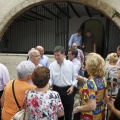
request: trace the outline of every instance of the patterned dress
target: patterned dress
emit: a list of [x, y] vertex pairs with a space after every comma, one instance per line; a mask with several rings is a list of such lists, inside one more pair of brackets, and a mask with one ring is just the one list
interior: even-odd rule
[[107, 85], [106, 82], [106, 80], [100, 77], [95, 77], [97, 78], [91, 78], [90, 80], [90, 77], [80, 90], [80, 95], [82, 102], [81, 100], [81, 105], [84, 105], [88, 103], [86, 102], [90, 99], [96, 99], [96, 102], [97, 106], [95, 110], [88, 112], [82, 112], [81, 119], [82, 120], [104, 120], [104, 116], [105, 112], [104, 109], [105, 107], [103, 101], [105, 93], [105, 89]]
[[49, 91], [51, 90], [44, 92], [38, 92], [34, 90], [30, 90], [28, 94], [27, 101], [27, 108], [29, 112], [30, 115], [29, 120], [58, 120], [58, 116], [57, 113], [61, 110], [63, 110], [63, 106], [59, 95], [58, 93], [54, 91]]

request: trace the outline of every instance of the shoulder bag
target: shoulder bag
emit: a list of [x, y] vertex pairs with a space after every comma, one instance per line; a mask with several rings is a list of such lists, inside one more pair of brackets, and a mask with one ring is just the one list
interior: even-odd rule
[[28, 120], [29, 118], [29, 114], [26, 108], [27, 98], [29, 91], [27, 93], [25, 99], [23, 103], [23, 107], [25, 103], [25, 108], [23, 109], [19, 104], [16, 98], [14, 88], [14, 84], [15, 80], [13, 80], [12, 86], [12, 90], [14, 98], [18, 108], [19, 108], [19, 111], [10, 119], [13, 120]]

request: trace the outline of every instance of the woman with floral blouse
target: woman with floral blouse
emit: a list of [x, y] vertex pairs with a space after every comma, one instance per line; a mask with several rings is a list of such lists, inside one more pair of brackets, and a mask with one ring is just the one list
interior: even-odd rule
[[95, 53], [91, 53], [87, 55], [86, 65], [86, 69], [90, 76], [88, 79], [84, 78], [85, 77], [78, 76], [77, 79], [78, 80], [86, 81], [83, 85], [80, 90], [81, 106], [75, 107], [73, 111], [74, 113], [81, 112], [81, 120], [104, 120], [105, 116], [105, 108], [103, 100], [105, 96], [105, 92], [107, 84], [105, 79], [103, 78], [104, 76], [104, 59], [99, 55]]
[[27, 104], [26, 104], [29, 114], [30, 114], [29, 119], [30, 120], [58, 120], [58, 117], [60, 117], [64, 115], [63, 105], [62, 104], [59, 94], [57, 92], [49, 90], [49, 87], [48, 82], [50, 78], [50, 70], [46, 67], [37, 67], [34, 71], [32, 75], [32, 79], [33, 83], [37, 86], [37, 88], [29, 91], [28, 93], [27, 100]]

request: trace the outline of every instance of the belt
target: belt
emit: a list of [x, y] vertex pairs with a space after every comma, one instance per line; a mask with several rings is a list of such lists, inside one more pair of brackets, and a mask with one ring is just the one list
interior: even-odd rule
[[71, 87], [72, 86], [67, 86], [61, 87], [54, 85], [53, 84], [53, 88], [56, 88], [60, 90], [65, 90]]

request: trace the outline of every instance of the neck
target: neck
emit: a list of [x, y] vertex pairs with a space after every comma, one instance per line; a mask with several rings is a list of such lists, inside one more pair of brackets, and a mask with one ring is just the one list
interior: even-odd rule
[[49, 89], [48, 83], [44, 88], [40, 88], [36, 87], [36, 91], [40, 92], [44, 91], [48, 91]]
[[60, 65], [61, 65], [64, 60], [64, 58], [62, 59], [57, 63]]

